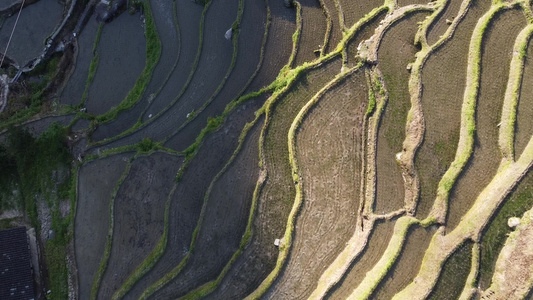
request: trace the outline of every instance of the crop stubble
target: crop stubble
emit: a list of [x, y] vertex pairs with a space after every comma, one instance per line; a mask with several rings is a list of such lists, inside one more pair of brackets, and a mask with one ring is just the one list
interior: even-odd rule
[[313, 52], [323, 46], [324, 38], [327, 26], [326, 17], [322, 9], [318, 0], [300, 0], [298, 1], [301, 5], [302, 15], [301, 22], [302, 20], [302, 31], [300, 35], [299, 43], [295, 61], [295, 66], [301, 65], [305, 62], [309, 62], [315, 60], [318, 56]]

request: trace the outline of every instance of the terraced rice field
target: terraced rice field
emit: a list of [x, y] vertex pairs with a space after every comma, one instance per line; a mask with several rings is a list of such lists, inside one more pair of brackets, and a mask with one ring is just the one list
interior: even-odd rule
[[[42, 224], [64, 239], [60, 247], [43, 237], [46, 274], [50, 274], [51, 297], [55, 299], [57, 279], [67, 288], [59, 299], [243, 299], [526, 299], [531, 296], [531, 229], [533, 144], [531, 120], [533, 109], [531, 98], [533, 15], [530, 1], [518, 0], [398, 0], [289, 0], [285, 1], [219, 0], [65, 1], [36, 0], [24, 8], [0, 77], [0, 123], [1, 166], [11, 167], [8, 133], [10, 125], [21, 126], [37, 137], [55, 122], [60, 124], [63, 146], [72, 153], [71, 186], [57, 183], [55, 170], [47, 180], [72, 213], [51, 205], [50, 221], [40, 212], [25, 211], [28, 225]], [[21, 1], [0, 5], [0, 50], [8, 42]], [[44, 198], [50, 194], [41, 188], [34, 198]], [[40, 28], [31, 29], [31, 17]], [[35, 65], [21, 66], [34, 58]]]

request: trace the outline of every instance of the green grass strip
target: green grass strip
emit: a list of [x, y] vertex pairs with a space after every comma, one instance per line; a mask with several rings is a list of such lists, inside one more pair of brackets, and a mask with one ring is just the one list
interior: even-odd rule
[[533, 33], [533, 24], [530, 24], [521, 31], [517, 37], [513, 49], [513, 54], [510, 65], [510, 72], [506, 89], [502, 111], [501, 121], [499, 131], [499, 144], [502, 157], [507, 163], [514, 161], [514, 149], [515, 129], [517, 108], [519, 99], [524, 67], [527, 54], [527, 50], [531, 36]]
[[96, 300], [98, 297], [99, 288], [108, 264], [112, 248], [113, 233], [114, 227], [114, 202], [120, 188], [120, 187], [128, 175], [131, 167], [131, 163], [133, 159], [130, 159], [121, 177], [117, 182], [113, 191], [110, 202], [109, 207], [109, 226], [107, 238], [104, 250], [98, 270], [95, 276], [91, 290], [90, 299], [92, 300]]
[[[129, 109], [140, 99], [152, 77], [153, 70], [159, 61], [161, 53], [161, 43], [153, 17], [150, 2], [147, 1], [142, 2], [145, 14], [145, 33], [147, 42], [146, 45], [146, 62], [145, 67], [141, 74], [138, 78], [134, 86], [123, 101], [117, 106], [105, 113], [96, 117], [95, 121], [99, 124], [108, 122], [116, 118], [119, 112]], [[94, 128], [97, 125], [93, 125]]]
[[418, 219], [407, 216], [403, 216], [396, 221], [393, 235], [389, 243], [387, 248], [381, 258], [366, 275], [362, 282], [357, 287], [347, 299], [351, 300], [360, 299], [369, 299], [372, 294], [394, 264], [399, 256], [403, 248], [409, 228], [413, 225], [418, 223]]
[[298, 1], [294, 0], [294, 4], [296, 7], [296, 29], [292, 36], [293, 46], [289, 60], [289, 63], [286, 65], [290, 68], [293, 67], [299, 47], [299, 43], [301, 35], [302, 29], [301, 5]]
[[506, 7], [500, 3], [491, 7], [489, 11], [479, 19], [473, 32], [469, 47], [466, 85], [462, 107], [461, 118], [460, 137], [455, 158], [451, 165], [443, 176], [438, 185], [436, 199], [427, 220], [433, 219], [440, 223], [445, 223], [448, 206], [448, 199], [450, 191], [459, 175], [460, 175], [473, 152], [475, 129], [476, 131], [475, 117], [480, 81], [481, 55], [481, 50], [484, 34], [486, 29], [496, 14]]

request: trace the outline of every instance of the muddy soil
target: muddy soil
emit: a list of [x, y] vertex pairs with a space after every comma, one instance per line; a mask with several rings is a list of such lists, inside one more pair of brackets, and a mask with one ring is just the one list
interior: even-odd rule
[[97, 271], [103, 253], [109, 227], [109, 205], [113, 190], [118, 180], [122, 175], [128, 161], [132, 154], [120, 154], [90, 162], [80, 168], [78, 179], [78, 200], [74, 225], [74, 240], [79, 287], [78, 294], [79, 299], [89, 299], [94, 277]]
[[146, 59], [146, 40], [144, 34], [144, 30], [139, 13], [132, 15], [124, 13], [110, 23], [104, 25], [101, 35], [97, 50], [99, 58], [98, 67], [95, 75], [94, 80], [89, 89], [89, 96], [86, 103], [87, 112], [94, 114], [102, 114], [119, 105], [133, 87], [138, 77], [144, 68]]

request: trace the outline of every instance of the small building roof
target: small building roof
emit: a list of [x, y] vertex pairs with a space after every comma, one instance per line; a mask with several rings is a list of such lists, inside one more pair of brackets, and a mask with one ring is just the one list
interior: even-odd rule
[[25, 227], [19, 227], [0, 231], [0, 299], [7, 300], [26, 300], [35, 299], [34, 285], [32, 273], [31, 259], [29, 245]]

